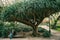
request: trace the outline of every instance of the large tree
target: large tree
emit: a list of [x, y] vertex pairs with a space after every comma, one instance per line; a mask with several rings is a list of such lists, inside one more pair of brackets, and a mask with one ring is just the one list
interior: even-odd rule
[[2, 12], [3, 18], [5, 21], [17, 21], [23, 23], [32, 27], [33, 29], [33, 33], [36, 35], [38, 32], [37, 28], [39, 27], [36, 27], [40, 24], [45, 17], [49, 17], [51, 15], [56, 12], [59, 12], [60, 10], [59, 6], [56, 2], [55, 0], [30, 0], [26, 1], [18, 3], [11, 5], [8, 7], [4, 8], [4, 11]]

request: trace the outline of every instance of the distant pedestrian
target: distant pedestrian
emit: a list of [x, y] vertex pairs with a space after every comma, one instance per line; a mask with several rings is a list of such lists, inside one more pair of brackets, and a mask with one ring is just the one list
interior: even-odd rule
[[10, 40], [13, 38], [13, 33], [11, 31], [9, 35]]

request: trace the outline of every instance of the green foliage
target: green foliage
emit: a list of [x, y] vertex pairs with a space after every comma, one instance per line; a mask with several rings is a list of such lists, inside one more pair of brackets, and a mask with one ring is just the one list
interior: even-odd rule
[[16, 32], [22, 32], [20, 31], [27, 32], [32, 31], [32, 28], [25, 25], [23, 25], [20, 23], [21, 24], [16, 24], [13, 22], [2, 22], [1, 20], [0, 25], [0, 37], [8, 37], [8, 36], [12, 29], [13, 30]]
[[44, 37], [50, 37], [51, 35], [52, 34], [48, 32], [50, 31], [44, 31], [43, 36]]
[[0, 13], [2, 11], [3, 7], [0, 7]]
[[0, 21], [1, 19], [1, 13], [3, 9], [3, 7], [0, 7]]
[[0, 21], [0, 38], [2, 35], [2, 30], [4, 27], [3, 26], [3, 22]]
[[3, 21], [0, 21], [0, 37], [8, 37], [10, 31], [11, 31], [13, 25], [12, 23], [10, 27], [10, 25], [5, 25]]
[[47, 32], [47, 30], [40, 27], [38, 28], [38, 32], [42, 33], [42, 36], [45, 37], [50, 37], [51, 36], [51, 32], [50, 34], [48, 30]]
[[0, 37], [2, 37], [2, 33], [1, 32], [3, 31], [0, 31]]
[[[18, 21], [18, 20], [15, 19], [21, 19], [19, 21], [22, 20], [28, 21], [34, 25], [33, 22], [36, 23], [34, 21], [34, 17], [35, 15], [35, 20], [37, 23], [38, 25], [46, 16], [47, 18], [50, 14], [48, 12], [49, 10], [52, 15], [53, 13], [59, 11], [59, 7], [56, 3], [55, 1], [43, 0], [29, 0], [27, 1], [26, 1], [14, 4], [10, 6], [5, 8], [3, 12], [4, 16], [4, 20], [5, 19], [9, 21]], [[52, 13], [52, 11], [53, 11], [53, 12]], [[32, 20], [32, 21], [31, 22], [31, 20]]]
[[54, 30], [60, 31], [60, 23], [57, 23], [56, 25], [56, 29]]
[[8, 37], [8, 31], [4, 25], [4, 22], [2, 21], [0, 21], [0, 37]]
[[32, 29], [27, 27], [28, 28], [23, 28], [23, 32], [27, 32], [32, 31]]
[[40, 27], [38, 27], [38, 32], [42, 32], [42, 33], [46, 30]]
[[57, 31], [60, 31], [60, 28], [56, 28]]

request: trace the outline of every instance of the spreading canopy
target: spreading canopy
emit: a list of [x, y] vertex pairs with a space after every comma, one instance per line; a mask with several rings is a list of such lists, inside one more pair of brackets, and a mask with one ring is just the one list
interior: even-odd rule
[[18, 3], [11, 5], [8, 7], [4, 8], [4, 11], [1, 13], [4, 15], [3, 18], [5, 21], [18, 21], [31, 26], [38, 26], [42, 21], [45, 17], [47, 17], [52, 14], [56, 12], [59, 12], [60, 10], [59, 5], [55, 2], [57, 1], [47, 0], [29, 0], [27, 1], [26, 1]]

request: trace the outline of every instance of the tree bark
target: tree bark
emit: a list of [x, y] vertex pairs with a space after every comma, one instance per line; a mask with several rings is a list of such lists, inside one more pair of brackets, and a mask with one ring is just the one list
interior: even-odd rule
[[38, 28], [39, 27], [35, 26], [33, 28], [33, 35], [34, 37], [38, 36]]

